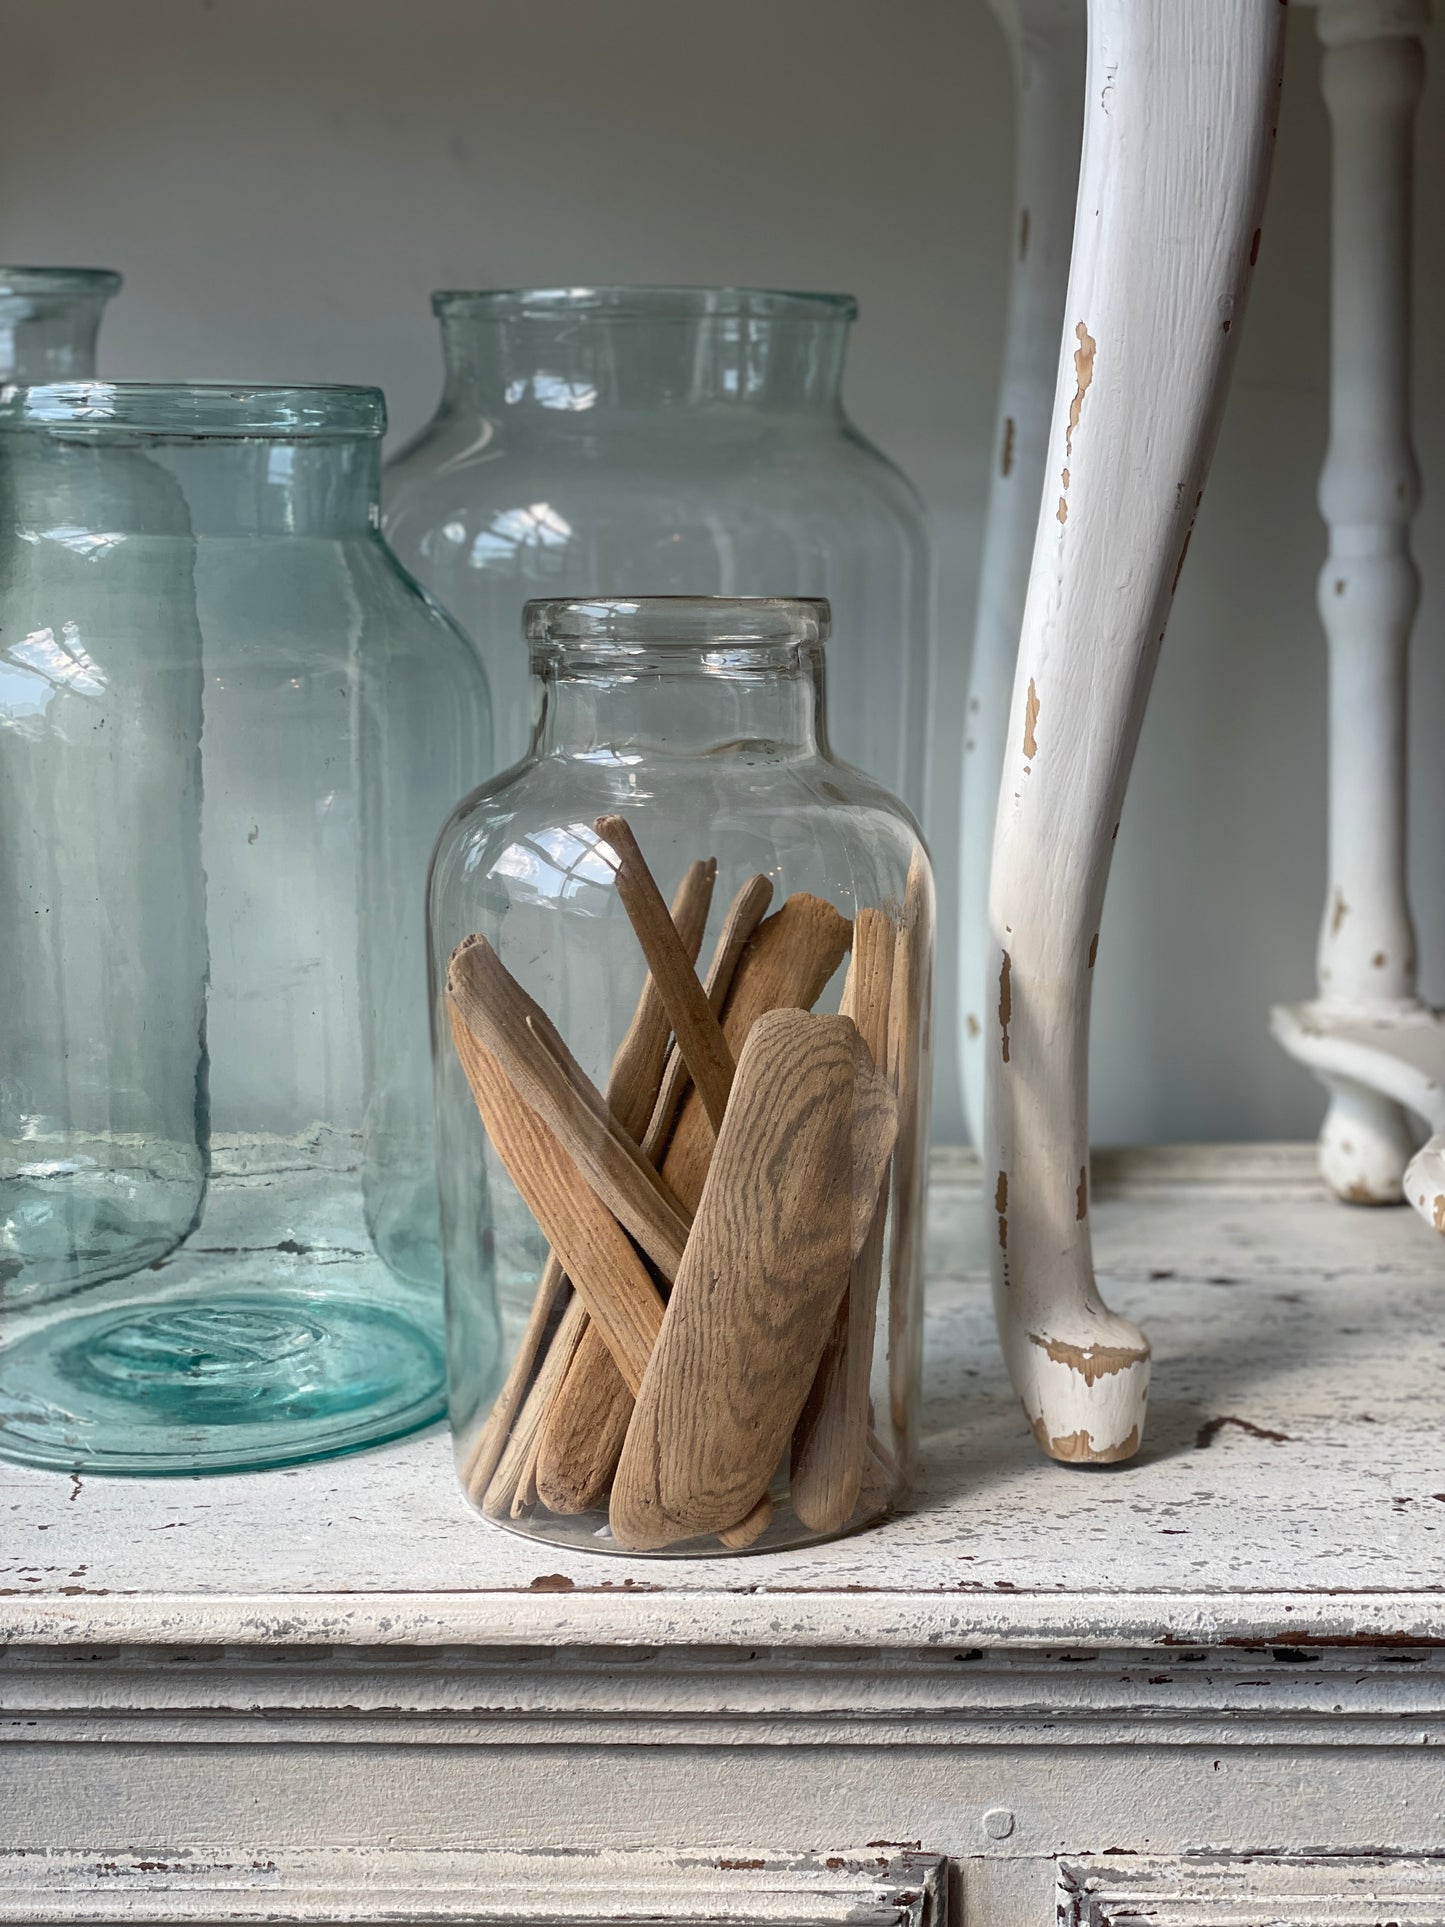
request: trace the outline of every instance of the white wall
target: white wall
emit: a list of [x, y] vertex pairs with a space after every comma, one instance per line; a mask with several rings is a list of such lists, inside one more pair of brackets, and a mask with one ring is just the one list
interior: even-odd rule
[[[103, 369], [114, 376], [366, 380], [384, 385], [401, 434], [430, 412], [439, 370], [427, 295], [434, 286], [665, 280], [851, 289], [862, 298], [848, 388], [855, 417], [916, 479], [933, 509], [941, 558], [944, 679], [940, 715], [957, 714], [972, 610], [1000, 337], [1010, 191], [1011, 96], [1003, 44], [981, 0], [476, 0], [8, 0], [5, 33], [7, 104], [0, 122], [0, 259], [118, 266], [128, 279], [103, 333]], [[1326, 149], [1311, 18], [1295, 15], [1275, 186], [1229, 417], [1176, 605], [1115, 860], [1098, 967], [1094, 1110], [1100, 1140], [1307, 1135], [1320, 1113], [1314, 1089], [1267, 1041], [1267, 1003], [1308, 991], [1323, 875], [1322, 650], [1312, 606], [1322, 538], [1312, 501], [1324, 436]], [[1445, 993], [1445, 893], [1423, 833], [1445, 801], [1445, 665], [1439, 645], [1445, 408], [1437, 351], [1445, 318], [1445, 234], [1421, 218], [1418, 430], [1428, 495], [1417, 544], [1428, 575], [1415, 674], [1415, 889], [1428, 992]], [[1440, 88], [1427, 93], [1420, 178], [1441, 178], [1445, 109]], [[939, 870], [952, 882], [952, 782], [941, 782], [935, 813]], [[951, 1036], [939, 1053], [940, 1126], [958, 1130]]]

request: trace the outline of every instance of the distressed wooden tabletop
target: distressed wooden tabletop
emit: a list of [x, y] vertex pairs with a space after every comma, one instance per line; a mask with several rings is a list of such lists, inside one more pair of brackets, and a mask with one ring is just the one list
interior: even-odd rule
[[945, 1152], [937, 1161], [932, 1214], [924, 1460], [912, 1509], [875, 1530], [821, 1548], [728, 1560], [659, 1561], [563, 1552], [485, 1525], [462, 1502], [442, 1430], [361, 1456], [270, 1474], [167, 1480], [75, 1478], [0, 1465], [0, 1640], [12, 1642], [738, 1646], [1130, 1645], [1241, 1641], [1445, 1643], [1445, 1249], [1409, 1210], [1349, 1210], [1322, 1193], [1303, 1147], [1223, 1147], [1100, 1158], [1093, 1216], [1100, 1275], [1109, 1302], [1147, 1328], [1156, 1352], [1147, 1442], [1134, 1462], [1109, 1469], [1066, 1468], [1041, 1459], [1006, 1383], [992, 1327], [983, 1243], [993, 1223], [966, 1158]]

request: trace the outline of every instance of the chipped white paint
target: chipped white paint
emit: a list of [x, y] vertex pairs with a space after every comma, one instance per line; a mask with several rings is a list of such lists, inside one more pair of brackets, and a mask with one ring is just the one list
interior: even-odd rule
[[986, 1041], [992, 1032], [986, 984], [989, 871], [1010, 698], [1046, 458], [1058, 340], [1066, 289], [1079, 161], [1085, 65], [1085, 0], [989, 0], [1009, 41], [1016, 104], [1014, 204], [1004, 358], [998, 402], [961, 757], [959, 997], [959, 1036], [964, 1115], [974, 1145], [982, 1143]]
[[[644, 1561], [538, 1545], [480, 1522], [462, 1501], [441, 1430], [363, 1456], [281, 1472], [174, 1480], [71, 1478], [0, 1464], [0, 1643], [82, 1646], [366, 1648], [777, 1649], [1139, 1645], [1160, 1653], [1179, 1640], [1445, 1639], [1445, 1488], [1436, 1429], [1424, 1423], [1445, 1365], [1437, 1249], [1406, 1214], [1340, 1213], [1300, 1148], [1186, 1147], [1129, 1161], [1102, 1160], [1094, 1217], [1102, 1279], [1128, 1317], [1149, 1317], [1157, 1347], [1157, 1404], [1146, 1454], [1106, 1479], [1039, 1462], [992, 1340], [987, 1280], [993, 1197], [942, 1159], [933, 1184], [922, 1463], [914, 1511], [836, 1544], [739, 1560]], [[358, 1657], [354, 1691], [385, 1701], [392, 1664]], [[171, 1670], [179, 1691], [202, 1695], [220, 1652]], [[526, 1683], [458, 1703], [517, 1707]]]
[[[1329, 644], [1329, 883], [1318, 948], [1319, 995], [1306, 1030], [1287, 1018], [1276, 1031], [1289, 1049], [1338, 1018], [1348, 1041], [1366, 1019], [1402, 1023], [1396, 1040], [1406, 1053], [1419, 1038], [1414, 930], [1407, 900], [1405, 862], [1407, 647], [1420, 592], [1408, 528], [1419, 502], [1419, 480], [1410, 438], [1410, 313], [1412, 140], [1424, 69], [1420, 38], [1430, 17], [1426, 0], [1322, 0], [1318, 16], [1324, 92], [1333, 141], [1330, 436], [1319, 499], [1329, 530], [1329, 554], [1319, 579], [1318, 602]], [[1321, 1171], [1336, 1194], [1353, 1202], [1398, 1202], [1414, 1136], [1385, 1080], [1348, 1078], [1306, 1047], [1296, 1053], [1322, 1075], [1333, 1093], [1320, 1139]]]
[[991, 882], [987, 1172], [996, 1175], [995, 1299], [1008, 1370], [1041, 1444], [1056, 1458], [1096, 1462], [1127, 1459], [1142, 1438], [1150, 1351], [1138, 1327], [1108, 1310], [1095, 1287], [1088, 1226], [1087, 1036], [1090, 984], [1113, 836], [1169, 605], [1204, 482], [1258, 234], [1277, 103], [1284, 9], [1274, 0], [1095, 0], [1090, 12], [1083, 155], [1061, 361], [999, 799]]
[[0, 1922], [25, 1927], [89, 1921], [112, 1927], [118, 1919], [149, 1923], [336, 1923], [497, 1923], [497, 1927], [630, 1927], [631, 1922], [666, 1923], [673, 1927], [947, 1927], [947, 1891], [943, 1864], [936, 1856], [851, 1849], [825, 1856], [778, 1853], [745, 1845], [726, 1855], [596, 1849], [582, 1853], [488, 1852], [436, 1849], [300, 1849], [263, 1842], [205, 1854], [115, 1850], [101, 1854], [0, 1852]]
[[[1290, 1053], [1311, 1068], [1336, 1092], [1378, 1095], [1394, 1110], [1401, 1107], [1426, 1120], [1432, 1136], [1409, 1161], [1403, 1175], [1402, 1194], [1432, 1229], [1445, 1236], [1445, 1019], [1417, 1003], [1390, 1008], [1350, 1006], [1322, 999], [1303, 1006], [1275, 1008], [1270, 1019], [1275, 1036]], [[1379, 1194], [1364, 1194], [1346, 1188], [1342, 1195], [1354, 1202], [1379, 1202]], [[1322, 1159], [1326, 1177], [1337, 1190], [1329, 1164]]]

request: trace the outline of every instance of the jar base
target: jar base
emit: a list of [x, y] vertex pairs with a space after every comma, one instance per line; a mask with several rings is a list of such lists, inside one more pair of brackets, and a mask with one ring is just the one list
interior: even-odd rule
[[696, 1537], [655, 1550], [641, 1552], [620, 1546], [609, 1529], [605, 1512], [597, 1511], [576, 1515], [553, 1514], [542, 1507], [517, 1517], [496, 1514], [474, 1507], [488, 1524], [558, 1550], [590, 1552], [613, 1558], [660, 1560], [733, 1559], [800, 1548], [850, 1536], [878, 1525], [890, 1516], [895, 1506], [891, 1500], [867, 1507], [861, 1504], [850, 1519], [835, 1531], [823, 1532], [804, 1526], [784, 1497], [778, 1497], [772, 1519], [758, 1537], [745, 1545], [726, 1546], [716, 1534]]
[[[213, 1182], [201, 1231], [154, 1275], [145, 1272], [66, 1304], [0, 1351], [0, 1457], [51, 1470], [138, 1475], [230, 1472], [317, 1460], [397, 1438], [441, 1417], [446, 1403], [442, 1339], [372, 1252], [359, 1225], [359, 1189], [350, 1173], [273, 1173], [260, 1182]], [[294, 1235], [276, 1241], [277, 1217]]]

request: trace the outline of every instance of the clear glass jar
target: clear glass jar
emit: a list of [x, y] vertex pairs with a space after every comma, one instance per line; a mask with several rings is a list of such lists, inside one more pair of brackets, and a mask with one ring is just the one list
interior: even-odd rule
[[0, 921], [0, 1368], [0, 1454], [42, 1465], [120, 1471], [212, 1470], [307, 1458], [393, 1436], [440, 1415], [443, 1399], [441, 1295], [425, 981], [424, 876], [436, 830], [458, 795], [491, 768], [486, 678], [463, 636], [396, 563], [379, 534], [380, 393], [358, 388], [268, 389], [62, 384], [9, 390], [0, 400]]
[[0, 267], [0, 383], [38, 384], [88, 379], [96, 373], [96, 339], [105, 304], [120, 290], [122, 277], [110, 270], [69, 268]]
[[851, 424], [840, 399], [845, 350], [857, 307], [851, 296], [728, 289], [616, 287], [435, 294], [446, 373], [436, 417], [387, 467], [384, 526], [402, 561], [442, 600], [479, 646], [492, 684], [501, 765], [525, 754], [534, 720], [520, 631], [523, 602], [534, 596], [791, 593], [831, 599], [830, 689], [835, 750], [920, 811], [924, 793], [931, 612], [931, 556], [922, 507], [908, 480]]
[[825, 601], [659, 597], [533, 602], [526, 613], [538, 718], [526, 760], [464, 801], [442, 833], [432, 865], [429, 906], [451, 1412], [459, 1471], [469, 1498], [489, 1517], [538, 1538], [608, 1550], [689, 1553], [781, 1547], [845, 1531], [881, 1514], [904, 1488], [919, 1392], [918, 1288], [926, 1138], [933, 894], [928, 860], [913, 818], [878, 785], [829, 754], [822, 697]]

